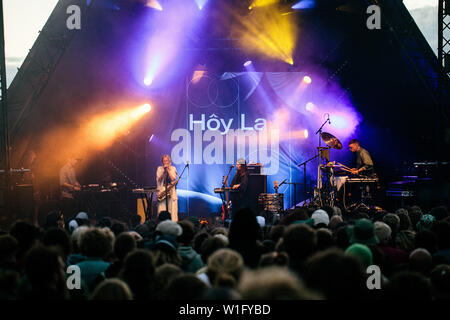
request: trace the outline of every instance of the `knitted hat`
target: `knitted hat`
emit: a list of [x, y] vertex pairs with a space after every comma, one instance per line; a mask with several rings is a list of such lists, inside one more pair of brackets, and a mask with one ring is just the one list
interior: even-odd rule
[[155, 240], [154, 246], [155, 248], [159, 248], [164, 247], [174, 251], [176, 251], [178, 247], [178, 243], [175, 238], [169, 235], [163, 235], [161, 236], [157, 236]]
[[419, 221], [416, 225], [417, 231], [429, 230], [435, 221], [436, 220], [435, 217], [429, 214], [426, 214], [421, 217]]
[[384, 241], [388, 240], [391, 236], [392, 231], [389, 225], [381, 221], [378, 221], [374, 223], [375, 233], [377, 237], [380, 241]]
[[159, 223], [156, 228], [156, 231], [158, 231], [165, 235], [169, 235], [175, 238], [176, 238], [182, 234], [182, 227], [177, 223], [170, 220], [166, 220]]
[[354, 226], [349, 226], [348, 229], [349, 235], [349, 239], [350, 243], [372, 244], [378, 244], [379, 241], [375, 234], [374, 227], [373, 223], [369, 220], [364, 218], [356, 221]]
[[256, 216], [257, 221], [260, 226], [260, 227], [264, 227], [265, 225], [265, 218], [261, 216]]
[[71, 220], [69, 223], [69, 231], [72, 232], [79, 226], [76, 220]]
[[87, 220], [89, 219], [88, 216], [89, 215], [85, 212], [80, 212], [76, 215], [76, 219]]
[[326, 211], [321, 209], [315, 210], [311, 217], [314, 221], [314, 225], [315, 225], [322, 223], [328, 225], [329, 221], [329, 217]]
[[339, 215], [334, 215], [333, 218], [332, 216], [328, 225], [331, 229], [335, 228], [338, 224], [343, 222], [343, 220], [341, 216]]
[[407, 252], [414, 250], [415, 240], [415, 234], [413, 231], [409, 230], [402, 230], [396, 235], [395, 242], [396, 247]]
[[333, 209], [333, 215], [335, 215], [342, 216], [342, 212], [340, 208], [336, 206], [334, 206]]
[[371, 265], [373, 264], [373, 256], [371, 251], [370, 248], [365, 245], [357, 243], [350, 245], [345, 251], [345, 254], [350, 255], [355, 257], [363, 264], [364, 268], [366, 268]]
[[313, 225], [314, 227], [314, 220], [311, 218], [309, 218], [305, 220], [298, 220], [293, 222], [292, 224], [297, 224], [304, 223], [312, 227]]

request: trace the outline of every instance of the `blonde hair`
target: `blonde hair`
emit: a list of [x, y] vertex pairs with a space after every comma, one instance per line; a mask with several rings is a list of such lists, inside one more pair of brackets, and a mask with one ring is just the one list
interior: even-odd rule
[[207, 264], [207, 272], [211, 282], [212, 286], [227, 287], [233, 287], [237, 284], [244, 269], [244, 262], [242, 256], [237, 252], [231, 249], [224, 248], [218, 250], [211, 255], [208, 259]]
[[91, 300], [134, 300], [130, 289], [127, 284], [123, 281], [117, 278], [112, 278], [103, 281], [96, 287], [91, 297]]
[[171, 158], [168, 154], [164, 154], [163, 156], [162, 154], [161, 161], [163, 163], [164, 158], [168, 158], [171, 163]]
[[254, 271], [246, 271], [243, 275], [238, 287], [238, 290], [241, 294], [243, 299], [272, 300], [321, 300], [322, 297], [306, 288], [301, 279], [285, 267], [267, 267]]

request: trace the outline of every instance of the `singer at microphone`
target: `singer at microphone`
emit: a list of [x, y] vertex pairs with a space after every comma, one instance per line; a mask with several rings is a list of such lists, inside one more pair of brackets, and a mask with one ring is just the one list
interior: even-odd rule
[[[176, 181], [178, 175], [175, 167], [171, 165], [171, 159], [169, 155], [164, 154], [161, 159], [162, 165], [157, 168], [156, 177], [156, 181], [158, 193], [162, 192], [170, 185]], [[158, 211], [158, 217], [161, 211], [166, 211], [170, 212], [172, 222], [173, 221], [178, 221], [178, 201], [176, 189], [174, 186], [170, 191], [169, 196], [163, 201], [158, 202], [157, 213]]]

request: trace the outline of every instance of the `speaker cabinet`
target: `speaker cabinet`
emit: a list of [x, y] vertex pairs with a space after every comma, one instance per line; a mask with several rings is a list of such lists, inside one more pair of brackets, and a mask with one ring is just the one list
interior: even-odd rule
[[260, 208], [258, 204], [258, 198], [259, 194], [263, 193], [267, 193], [267, 175], [257, 174], [250, 174], [249, 176], [248, 187], [248, 194], [249, 198], [248, 201], [250, 209], [257, 215], [259, 214]]

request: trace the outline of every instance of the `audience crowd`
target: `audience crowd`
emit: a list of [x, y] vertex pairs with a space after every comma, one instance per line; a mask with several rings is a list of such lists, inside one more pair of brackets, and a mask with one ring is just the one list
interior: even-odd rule
[[226, 300], [328, 300], [345, 299], [378, 300], [406, 299], [441, 300], [450, 298], [450, 216], [448, 207], [436, 207], [424, 213], [419, 206], [399, 208], [396, 212], [347, 211], [339, 207], [301, 208], [287, 211], [275, 222], [267, 211], [256, 215], [249, 209], [239, 210], [231, 221], [205, 222], [195, 217], [189, 217], [177, 222], [170, 221], [170, 213], [163, 211], [155, 221], [138, 222], [135, 217], [128, 224], [105, 217], [95, 222], [88, 213], [80, 212], [73, 220], [65, 221], [59, 212], [50, 212], [44, 227], [36, 227], [24, 221], [17, 221], [7, 230], [0, 230], [0, 299], [7, 300]]

